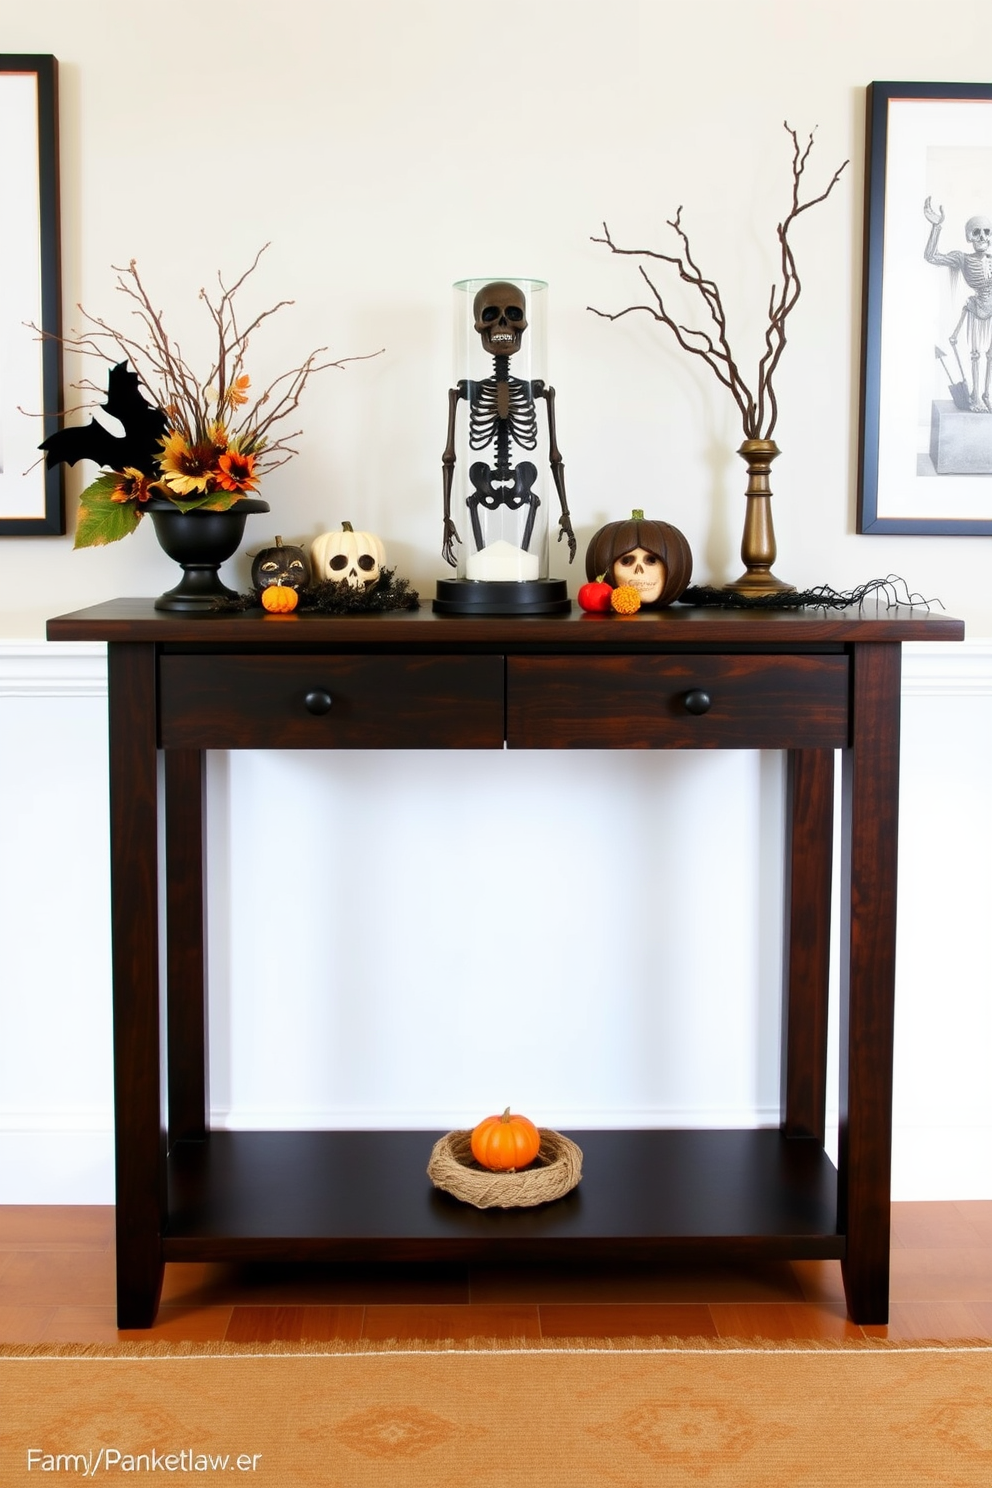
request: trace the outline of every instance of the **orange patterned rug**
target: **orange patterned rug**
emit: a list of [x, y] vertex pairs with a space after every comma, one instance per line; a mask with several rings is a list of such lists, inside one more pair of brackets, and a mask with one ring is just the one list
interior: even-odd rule
[[674, 1343], [659, 1340], [615, 1346], [440, 1345], [375, 1347], [189, 1345], [0, 1347], [0, 1483], [4, 1488], [84, 1477], [125, 1484], [146, 1473], [205, 1483], [218, 1473], [269, 1488], [626, 1488], [842, 1488], [972, 1488], [992, 1485], [992, 1347], [985, 1345], [789, 1345]]

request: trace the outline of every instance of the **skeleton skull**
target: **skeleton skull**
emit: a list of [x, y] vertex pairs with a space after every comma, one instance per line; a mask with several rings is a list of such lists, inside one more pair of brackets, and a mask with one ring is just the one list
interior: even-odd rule
[[666, 567], [658, 555], [640, 547], [621, 555], [613, 564], [612, 572], [614, 585], [631, 585], [638, 591], [642, 604], [651, 604], [659, 598], [666, 579]]
[[527, 329], [526, 297], [517, 286], [504, 282], [495, 282], [486, 286], [477, 293], [474, 302], [475, 329], [480, 334], [484, 350], [491, 355], [512, 355], [519, 350], [523, 332]]
[[992, 239], [992, 224], [986, 216], [974, 216], [967, 221], [965, 230], [966, 236], [972, 246], [973, 251], [977, 253], [988, 253]]
[[347, 583], [352, 588], [371, 588], [378, 580], [380, 573], [379, 565], [373, 553], [363, 553], [350, 556], [339, 552], [330, 559], [328, 565], [330, 576], [334, 581]]

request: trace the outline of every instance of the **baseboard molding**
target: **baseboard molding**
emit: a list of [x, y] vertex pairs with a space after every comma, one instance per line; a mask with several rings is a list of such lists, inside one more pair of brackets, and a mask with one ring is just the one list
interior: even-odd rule
[[31, 1131], [0, 1131], [0, 1204], [112, 1204], [115, 1196], [113, 1132], [109, 1130], [46, 1130]]
[[915, 1121], [894, 1126], [893, 1139], [891, 1191], [893, 1200], [938, 1201], [992, 1200], [992, 1166], [989, 1161], [992, 1126], [989, 1122], [951, 1125], [938, 1115], [931, 1122]]

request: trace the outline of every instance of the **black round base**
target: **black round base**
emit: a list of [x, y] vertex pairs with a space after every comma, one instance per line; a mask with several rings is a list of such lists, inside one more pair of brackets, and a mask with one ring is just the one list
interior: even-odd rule
[[523, 581], [490, 581], [455, 579], [437, 580], [436, 593], [432, 608], [437, 614], [493, 616], [536, 615], [560, 615], [569, 613], [571, 606], [566, 581], [558, 579]]
[[177, 586], [159, 596], [154, 603], [154, 608], [159, 611], [187, 613], [201, 613], [222, 608], [229, 601], [239, 597], [236, 591], [223, 584], [219, 577], [219, 564], [183, 564], [183, 578]]

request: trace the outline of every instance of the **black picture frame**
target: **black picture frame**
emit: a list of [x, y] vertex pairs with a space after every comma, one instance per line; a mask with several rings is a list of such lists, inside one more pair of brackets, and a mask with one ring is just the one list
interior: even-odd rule
[[62, 466], [48, 470], [37, 446], [60, 426], [62, 405], [60, 225], [59, 218], [57, 59], [50, 55], [0, 54], [0, 191], [6, 204], [1, 255], [0, 329], [9, 356], [8, 375], [0, 402], [0, 537], [58, 535], [66, 532]]
[[[972, 353], [987, 328], [989, 335], [978, 352], [981, 381], [992, 367], [984, 348], [992, 354], [992, 318], [986, 327], [964, 310], [976, 269], [969, 263], [953, 289], [951, 259], [974, 259], [964, 235], [964, 224], [982, 215], [992, 220], [992, 84], [871, 82], [867, 90], [861, 405], [857, 529], [860, 534], [992, 535], [992, 408], [982, 413], [971, 411]], [[934, 211], [946, 203], [946, 212], [933, 246], [924, 203]]]

